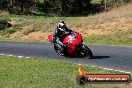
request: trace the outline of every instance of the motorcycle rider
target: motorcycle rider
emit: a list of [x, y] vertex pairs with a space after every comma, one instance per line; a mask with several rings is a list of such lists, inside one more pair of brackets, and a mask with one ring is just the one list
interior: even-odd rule
[[64, 21], [60, 21], [57, 26], [57, 27], [54, 32], [53, 35], [53, 39], [54, 47], [58, 49], [59, 49], [60, 56], [61, 54], [63, 56], [64, 55], [64, 51], [67, 45], [62, 42], [61, 40], [63, 37], [64, 36], [72, 32], [72, 30], [68, 28], [67, 27], [65, 22]]

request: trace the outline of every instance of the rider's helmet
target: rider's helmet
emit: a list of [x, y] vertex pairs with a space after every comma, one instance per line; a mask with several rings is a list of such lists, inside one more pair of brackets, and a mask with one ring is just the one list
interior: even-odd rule
[[66, 25], [64, 21], [60, 21], [58, 24], [58, 26], [57, 26], [59, 30], [64, 31], [67, 29]]

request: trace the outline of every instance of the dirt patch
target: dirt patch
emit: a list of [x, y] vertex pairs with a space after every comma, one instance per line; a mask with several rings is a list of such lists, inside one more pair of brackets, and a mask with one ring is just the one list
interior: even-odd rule
[[17, 22], [20, 22], [19, 18], [13, 18], [8, 22], [11, 24], [14, 26], [15, 25], [19, 23]]
[[34, 32], [30, 33], [29, 34], [22, 37], [23, 38], [27, 38], [40, 39], [47, 39], [47, 37], [50, 33], [39, 31], [38, 32]]
[[0, 36], [0, 40], [2, 38], [1, 34]]
[[8, 15], [9, 13], [9, 11], [4, 10], [0, 10], [0, 15]]
[[40, 31], [36, 32], [32, 32], [26, 35], [21, 33], [19, 32], [21, 31], [17, 32], [11, 35], [10, 38], [13, 39], [28, 39], [41, 40], [46, 41], [47, 40], [47, 36], [51, 33], [48, 32], [44, 32]]
[[78, 28], [78, 30], [77, 31], [81, 33], [85, 36], [90, 35], [108, 35], [120, 32], [126, 32], [130, 30], [132, 30], [132, 23], [129, 18], [123, 17], [121, 18], [115, 19], [111, 21], [106, 22], [98, 25], [93, 25], [85, 27], [87, 28], [81, 29], [83, 28]]

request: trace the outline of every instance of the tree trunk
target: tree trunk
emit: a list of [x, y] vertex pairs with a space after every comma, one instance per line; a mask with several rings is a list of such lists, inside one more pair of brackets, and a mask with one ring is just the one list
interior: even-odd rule
[[64, 12], [65, 9], [65, 5], [64, 7], [65, 4], [63, 0], [59, 0], [61, 1], [61, 15], [64, 15], [65, 10]]
[[14, 2], [14, 0], [11, 0], [11, 5], [13, 8]]
[[24, 9], [24, 5], [22, 1], [21, 3], [21, 11], [22, 13]]

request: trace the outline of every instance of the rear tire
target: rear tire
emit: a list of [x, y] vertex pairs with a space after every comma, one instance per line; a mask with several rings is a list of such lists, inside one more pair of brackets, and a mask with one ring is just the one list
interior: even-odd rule
[[88, 59], [91, 59], [93, 56], [92, 52], [87, 46], [83, 45], [82, 45], [80, 50], [80, 54], [84, 57]]

